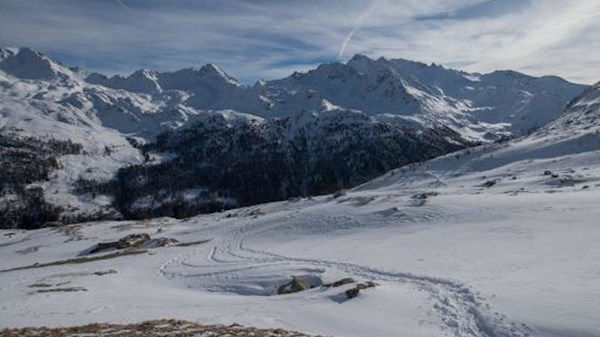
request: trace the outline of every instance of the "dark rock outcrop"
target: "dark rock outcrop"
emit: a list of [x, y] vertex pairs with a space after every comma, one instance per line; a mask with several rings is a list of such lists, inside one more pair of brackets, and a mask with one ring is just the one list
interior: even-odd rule
[[124, 237], [116, 241], [99, 243], [94, 246], [87, 251], [87, 254], [93, 254], [110, 250], [117, 250], [131, 248], [138, 248], [151, 240], [150, 235], [143, 233], [141, 234], [132, 234]]
[[334, 288], [349, 284], [357, 282], [354, 279], [350, 278], [344, 278], [337, 281], [323, 285], [323, 287], [328, 288], [332, 287]]
[[378, 286], [378, 284], [371, 281], [367, 281], [369, 282], [361, 283], [357, 284], [356, 286], [350, 289], [346, 290], [345, 294], [348, 299], [351, 299], [356, 297], [359, 295], [360, 291], [365, 289], [372, 288]]
[[281, 295], [295, 293], [307, 290], [312, 288], [312, 286], [307, 282], [302, 279], [302, 278], [294, 276], [290, 282], [280, 286], [277, 291], [278, 295]]
[[178, 240], [171, 238], [164, 237], [156, 238], [151, 238], [149, 234], [142, 233], [140, 234], [134, 234], [128, 235], [116, 241], [99, 243], [84, 252], [83, 255], [92, 254], [114, 250], [120, 250], [134, 248], [148, 249], [180, 244]]

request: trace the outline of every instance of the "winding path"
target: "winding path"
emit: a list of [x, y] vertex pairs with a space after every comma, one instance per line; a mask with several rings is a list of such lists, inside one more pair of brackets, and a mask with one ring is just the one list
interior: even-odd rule
[[[503, 315], [492, 311], [482, 298], [473, 292], [466, 284], [448, 279], [403, 272], [384, 270], [352, 263], [326, 260], [289, 257], [251, 248], [245, 243], [248, 238], [271, 228], [278, 226], [278, 222], [261, 222], [255, 219], [245, 222], [239, 220], [224, 223], [220, 236], [211, 240], [208, 255], [205, 248], [198, 248], [180, 255], [164, 263], [157, 271], [163, 276], [170, 279], [192, 280], [194, 285], [209, 291], [214, 291], [213, 285], [219, 285], [224, 281], [238, 278], [244, 272], [254, 272], [264, 269], [282, 268], [282, 272], [294, 268], [311, 269], [317, 273], [333, 269], [341, 271], [356, 278], [376, 281], [395, 282], [414, 287], [423, 292], [435, 303], [433, 308], [445, 325], [445, 329], [457, 337], [525, 337], [531, 334], [531, 329], [522, 324], [511, 322]], [[188, 262], [192, 257], [198, 258], [200, 254], [207, 254], [201, 265]], [[284, 220], [294, 217], [292, 212]]]

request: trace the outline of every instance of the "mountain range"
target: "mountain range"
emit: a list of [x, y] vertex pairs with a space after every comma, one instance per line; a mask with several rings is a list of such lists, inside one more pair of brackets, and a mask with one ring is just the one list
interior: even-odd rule
[[141, 69], [124, 78], [118, 75], [110, 77], [67, 66], [29, 48], [4, 48], [0, 53], [0, 168], [5, 174], [0, 179], [0, 228], [20, 227], [35, 228], [52, 224], [104, 219], [137, 219], [164, 216], [185, 217], [200, 213], [296, 197], [330, 193], [364, 183], [397, 167], [420, 162], [475, 145], [506, 141], [512, 138], [530, 139], [559, 130], [587, 128], [596, 117], [589, 105], [597, 104], [598, 87], [571, 83], [555, 76], [533, 77], [513, 71], [498, 71], [487, 74], [470, 73], [401, 59], [373, 59], [358, 54], [346, 63], [323, 64], [305, 73], [295, 73], [286, 78], [243, 85], [214, 64], [171, 72]]

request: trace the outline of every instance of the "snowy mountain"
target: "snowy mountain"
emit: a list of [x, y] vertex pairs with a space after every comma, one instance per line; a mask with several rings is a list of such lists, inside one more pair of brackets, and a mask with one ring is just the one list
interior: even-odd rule
[[[169, 73], [142, 71], [128, 77], [107, 78], [66, 67], [30, 50], [4, 49], [0, 56], [0, 223], [6, 227], [46, 228], [30, 230], [0, 229], [0, 328], [38, 326], [28, 330], [0, 330], [0, 335], [21, 336], [56, 334], [97, 337], [135, 332], [158, 335], [239, 334], [305, 336], [288, 330], [338, 337], [439, 336], [470, 337], [553, 337], [600, 336], [599, 219], [600, 181], [600, 83], [584, 88], [551, 77], [535, 79], [511, 72], [475, 75], [404, 61], [371, 60], [358, 56], [346, 65], [324, 65], [311, 72], [249, 87], [241, 85], [214, 66]], [[560, 112], [538, 108], [555, 106], [573, 86], [583, 91]], [[504, 134], [513, 130], [516, 138], [487, 143], [482, 135]], [[46, 329], [101, 322], [130, 323], [126, 326], [102, 324], [51, 331]], [[361, 93], [373, 103], [382, 100], [373, 110], [360, 111]], [[228, 102], [249, 108], [208, 110]], [[379, 83], [372, 67], [381, 67], [385, 80]], [[532, 125], [541, 126], [525, 135], [518, 135]], [[275, 329], [257, 331], [237, 324]], [[330, 71], [339, 74], [328, 80], [322, 76]], [[314, 195], [360, 185], [328, 195]], [[271, 200], [280, 201], [224, 210]], [[477, 147], [466, 139], [484, 140]]]
[[[584, 172], [598, 166], [598, 154], [600, 150], [600, 82], [585, 91], [581, 96], [573, 100], [561, 116], [530, 135], [499, 144], [489, 144], [464, 150], [428, 161], [420, 170], [427, 172], [428, 178], [460, 180], [462, 176], [473, 178], [485, 172], [484, 176], [489, 185], [509, 190], [511, 185], [518, 186], [524, 185], [524, 180], [516, 179], [521, 173], [527, 176], [527, 183], [555, 185], [559, 187], [581, 187], [587, 182], [592, 182], [597, 179], [586, 178], [591, 174]], [[391, 189], [398, 188], [392, 180], [403, 181], [407, 179], [402, 174], [398, 175], [400, 171], [411, 174], [405, 169], [395, 170], [360, 187], [368, 189], [378, 186]], [[564, 174], [549, 171], [553, 167], [559, 167]], [[568, 166], [579, 166], [579, 172]]]
[[66, 67], [52, 60], [40, 53], [29, 48], [4, 48], [0, 50], [0, 69], [6, 73], [15, 77], [23, 79], [44, 80], [48, 80], [61, 79], [65, 80], [73, 77], [73, 73]]
[[429, 124], [442, 123], [470, 137], [483, 139], [496, 137], [503, 132], [517, 136], [525, 134], [546, 124], [560, 114], [568, 102], [582, 92], [582, 86], [569, 83], [557, 77], [546, 77], [536, 78], [511, 71], [500, 71], [489, 74], [471, 74], [434, 65], [430, 65], [399, 59], [388, 60], [384, 58], [373, 60], [363, 55], [356, 55], [346, 64], [325, 64], [305, 74], [295, 74], [285, 79], [272, 82], [293, 89], [310, 89], [318, 91], [334, 104], [363, 111], [370, 115], [387, 114], [409, 116], [423, 123]]
[[[18, 212], [5, 212], [1, 226], [27, 223], [34, 228], [50, 221], [69, 222], [95, 218], [142, 217], [168, 215], [188, 216], [197, 212], [283, 199], [295, 196], [326, 193], [360, 184], [395, 167], [432, 158], [477, 143], [517, 136], [543, 125], [560, 114], [565, 105], [586, 88], [554, 77], [535, 78], [513, 72], [498, 72], [485, 75], [473, 74], [402, 60], [371, 59], [358, 55], [346, 64], [325, 64], [305, 74], [296, 73], [287, 78], [248, 86], [241, 84], [214, 64], [165, 73], [144, 69], [127, 76], [106, 76], [68, 67], [28, 48], [5, 48], [0, 51], [0, 131], [7, 142], [2, 149], [7, 158], [30, 157], [28, 169], [18, 170], [11, 160], [3, 161], [3, 168], [22, 175], [2, 182], [3, 200], [20, 200], [23, 210], [33, 203], [27, 188], [35, 188], [36, 203], [42, 216], [35, 221]], [[143, 188], [122, 177], [132, 177], [154, 183], [153, 188]], [[170, 170], [181, 173], [183, 178], [176, 185], [164, 176]], [[122, 195], [132, 187], [140, 187], [125, 200]], [[70, 142], [81, 148], [74, 152]], [[225, 172], [216, 176], [204, 172]], [[29, 142], [35, 144], [32, 149], [24, 146]]]
[[[102, 123], [124, 132], [153, 137], [160, 132], [162, 123], [180, 125], [194, 110], [234, 110], [263, 117], [283, 117], [321, 108], [325, 101], [341, 107], [360, 111], [370, 116], [388, 121], [395, 120], [404, 125], [420, 128], [441, 125], [447, 126], [473, 140], [492, 140], [504, 135], [518, 136], [532, 131], [546, 124], [562, 112], [567, 103], [582, 92], [586, 86], [569, 83], [557, 77], [536, 78], [510, 71], [501, 71], [488, 74], [471, 74], [438, 66], [397, 59], [391, 60], [383, 59], [373, 60], [358, 54], [346, 64], [337, 63], [325, 64], [305, 74], [296, 73], [285, 79], [266, 82], [258, 82], [253, 86], [244, 86], [215, 65], [208, 64], [198, 69], [189, 68], [174, 72], [158, 72], [145, 69], [139, 70], [126, 77], [118, 75], [109, 78], [100, 74], [72, 70], [29, 48], [4, 48], [1, 53], [0, 69], [17, 80], [41, 80], [58, 82], [52, 88], [68, 91], [70, 95], [58, 103], [70, 105], [99, 114]], [[132, 120], [124, 124], [112, 111], [130, 116]]]

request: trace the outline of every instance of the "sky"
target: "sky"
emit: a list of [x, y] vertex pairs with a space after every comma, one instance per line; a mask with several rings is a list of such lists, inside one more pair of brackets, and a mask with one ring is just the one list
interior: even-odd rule
[[0, 0], [0, 46], [27, 46], [40, 51], [66, 64], [108, 74], [127, 74], [141, 68], [172, 70], [212, 63], [219, 65], [232, 76], [248, 84], [259, 79], [273, 79], [287, 76], [296, 71], [305, 71], [325, 62], [346, 61], [358, 52], [374, 58], [402, 58], [475, 72], [511, 69], [534, 75], [557, 75], [579, 83], [594, 83], [600, 80], [600, 0], [271, 0]]

